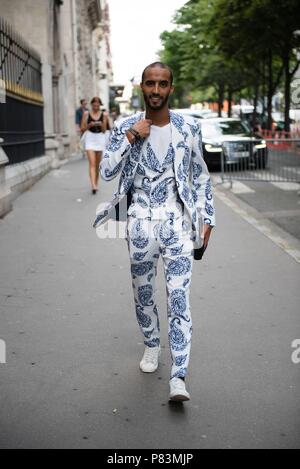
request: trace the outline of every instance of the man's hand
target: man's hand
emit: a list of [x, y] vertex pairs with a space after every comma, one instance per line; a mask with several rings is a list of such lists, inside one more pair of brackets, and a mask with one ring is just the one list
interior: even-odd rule
[[150, 134], [150, 128], [152, 124], [152, 121], [149, 119], [144, 119], [139, 121], [132, 127], [132, 128], [138, 132], [141, 138], [147, 138]]
[[204, 243], [205, 249], [208, 245], [208, 243], [210, 238], [211, 232], [213, 227], [212, 226], [208, 224], [204, 224], [204, 240], [203, 245]]

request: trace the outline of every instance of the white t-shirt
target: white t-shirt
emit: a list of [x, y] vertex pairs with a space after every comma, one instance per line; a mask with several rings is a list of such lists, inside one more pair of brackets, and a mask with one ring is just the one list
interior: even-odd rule
[[157, 158], [161, 164], [165, 158], [167, 154], [171, 140], [171, 125], [170, 123], [162, 127], [160, 127], [155, 125], [151, 125], [150, 132], [150, 137], [149, 135], [148, 140]]

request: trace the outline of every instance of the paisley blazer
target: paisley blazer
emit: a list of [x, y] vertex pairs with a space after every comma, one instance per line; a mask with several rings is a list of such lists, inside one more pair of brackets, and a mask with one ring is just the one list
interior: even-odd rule
[[[201, 244], [201, 228], [203, 223], [215, 226], [215, 214], [211, 181], [207, 166], [203, 158], [201, 126], [191, 116], [185, 116], [173, 111], [169, 111], [172, 131], [172, 143], [175, 150], [174, 165], [174, 171], [179, 195], [190, 218], [193, 233], [194, 249], [199, 248]], [[108, 220], [117, 207], [129, 192], [134, 179], [136, 170], [142, 151], [144, 151], [147, 139], [138, 139], [131, 145], [126, 136], [125, 132], [138, 121], [145, 118], [145, 112], [139, 112], [132, 116], [116, 123], [113, 130], [103, 158], [100, 164], [100, 170], [101, 178], [107, 181], [113, 180], [121, 172], [118, 188], [110, 202], [104, 203], [93, 224], [94, 229]]]

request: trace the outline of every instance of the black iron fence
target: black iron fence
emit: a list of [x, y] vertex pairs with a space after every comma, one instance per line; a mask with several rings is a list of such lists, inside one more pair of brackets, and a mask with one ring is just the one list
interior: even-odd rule
[[0, 137], [5, 141], [1, 143], [9, 159], [9, 164], [20, 162], [44, 154], [43, 97], [42, 92], [41, 62], [38, 55], [26, 42], [4, 19], [0, 17], [0, 77], [2, 89], [2, 99], [0, 103]]

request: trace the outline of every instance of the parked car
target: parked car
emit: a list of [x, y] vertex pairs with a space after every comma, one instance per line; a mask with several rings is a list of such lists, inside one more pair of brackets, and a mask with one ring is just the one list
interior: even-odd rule
[[195, 119], [213, 118], [218, 116], [218, 114], [209, 109], [197, 110], [193, 110], [189, 108], [185, 109], [174, 109], [174, 112], [177, 112], [182, 114], [191, 116]]
[[265, 141], [258, 133], [254, 134], [246, 122], [236, 118], [215, 118], [213, 119], [202, 119], [201, 122], [202, 135], [203, 155], [209, 169], [220, 169], [222, 165], [222, 153], [224, 157], [224, 166], [225, 170], [230, 167], [236, 169], [265, 169], [268, 158], [268, 149]]

